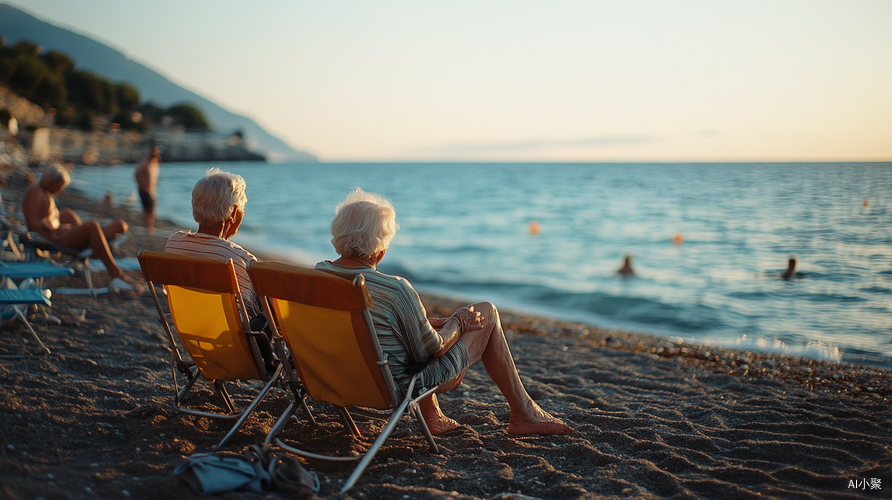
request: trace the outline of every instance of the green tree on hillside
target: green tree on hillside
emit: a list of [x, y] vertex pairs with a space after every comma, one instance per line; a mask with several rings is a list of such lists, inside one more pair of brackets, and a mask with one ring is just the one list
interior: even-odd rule
[[74, 70], [74, 61], [67, 55], [63, 53], [55, 51], [51, 51], [42, 55], [41, 57], [49, 66], [54, 73], [61, 75], [65, 75]]
[[39, 54], [40, 50], [39, 46], [26, 41], [21, 41], [12, 47], [4, 45], [0, 47], [0, 83], [8, 87], [18, 94], [42, 106], [56, 107], [64, 104], [67, 99], [67, 89], [63, 74], [55, 71]]
[[186, 129], [195, 129], [210, 130], [211, 126], [200, 109], [190, 104], [183, 103], [178, 105], [173, 106], [167, 110], [167, 114], [173, 118], [174, 122], [182, 126]]
[[169, 117], [172, 124], [193, 130], [211, 130], [211, 126], [200, 109], [188, 103], [181, 103], [164, 110], [150, 103], [142, 104], [139, 90], [127, 83], [116, 83], [86, 70], [78, 70], [74, 61], [66, 54], [56, 51], [42, 52], [41, 47], [29, 41], [19, 41], [13, 46], [6, 45], [5, 40], [0, 37], [0, 85], [5, 86], [17, 94], [48, 110], [55, 109], [57, 125], [75, 125], [88, 130], [93, 130], [95, 118], [102, 116], [126, 129], [145, 131], [164, 122], [164, 117]]

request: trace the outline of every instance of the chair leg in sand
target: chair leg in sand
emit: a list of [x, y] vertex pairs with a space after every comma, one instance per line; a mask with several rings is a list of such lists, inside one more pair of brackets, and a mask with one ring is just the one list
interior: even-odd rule
[[[27, 317], [23, 308], [34, 305], [46, 308], [51, 306], [51, 293], [44, 285], [44, 278], [69, 275], [73, 274], [73, 270], [48, 263], [0, 262], [0, 278], [6, 286], [0, 290], [0, 305], [7, 306], [10, 313], [8, 319], [18, 318], [23, 323], [42, 350], [42, 353], [51, 354], [50, 349], [40, 339]], [[32, 283], [33, 287], [19, 287], [13, 280], [27, 280]], [[24, 357], [28, 355], [5, 355], [0, 357], [8, 358], [13, 357]]]

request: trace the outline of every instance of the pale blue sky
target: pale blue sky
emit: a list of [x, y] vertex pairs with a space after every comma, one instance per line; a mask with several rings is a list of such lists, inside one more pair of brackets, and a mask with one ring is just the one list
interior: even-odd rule
[[891, 160], [892, 152], [892, 1], [751, 0], [481, 1], [293, 1], [166, 0], [146, 2], [111, 0], [6, 0], [41, 18], [101, 41], [228, 109], [249, 116], [296, 148], [307, 150], [326, 160], [544, 160], [593, 161], [626, 160]]

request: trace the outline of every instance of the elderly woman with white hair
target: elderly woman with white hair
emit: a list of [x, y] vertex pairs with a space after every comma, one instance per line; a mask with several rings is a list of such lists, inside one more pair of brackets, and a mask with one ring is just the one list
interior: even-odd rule
[[[344, 275], [363, 274], [374, 303], [370, 310], [382, 349], [388, 355], [389, 365], [396, 381], [405, 390], [412, 373], [429, 362], [419, 373], [425, 387], [438, 386], [439, 393], [458, 388], [467, 369], [481, 360], [487, 372], [507, 400], [511, 409], [508, 430], [510, 434], [565, 434], [571, 432], [571, 428], [539, 407], [525, 390], [516, 368], [504, 335], [496, 307], [487, 301], [460, 308], [448, 318], [427, 318], [425, 309], [417, 293], [408, 281], [400, 277], [383, 274], [376, 270], [398, 228], [392, 203], [379, 195], [365, 192], [357, 188], [336, 209], [336, 214], [331, 226], [332, 242], [340, 258], [318, 263], [316, 269]], [[424, 418], [433, 434], [440, 434], [459, 427], [458, 422], [445, 416], [439, 407], [436, 396], [432, 395], [420, 403]]]
[[[247, 273], [248, 262], [258, 260], [254, 255], [229, 239], [237, 233], [244, 216], [247, 200], [246, 193], [246, 183], [241, 176], [211, 168], [194, 186], [192, 194], [193, 218], [199, 225], [198, 231], [194, 233], [190, 231], [178, 231], [169, 236], [164, 251], [194, 256], [209, 257], [222, 261], [233, 260], [239, 286], [251, 324], [252, 329], [256, 331], [264, 330], [268, 332], [266, 319]], [[270, 345], [263, 343], [259, 347], [268, 367], [272, 368], [272, 350]]]

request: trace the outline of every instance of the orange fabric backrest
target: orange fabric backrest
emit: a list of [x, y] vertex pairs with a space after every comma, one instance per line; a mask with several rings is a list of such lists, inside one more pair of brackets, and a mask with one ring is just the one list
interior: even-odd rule
[[224, 262], [209, 258], [187, 256], [162, 252], [142, 251], [139, 255], [140, 265], [147, 280], [164, 286], [174, 327], [184, 347], [204, 377], [209, 379], [232, 380], [249, 380], [262, 378], [249, 346], [236, 298], [239, 290], [232, 260]]
[[140, 251], [138, 257], [139, 262], [145, 279], [158, 284], [197, 288], [220, 293], [238, 293], [239, 289], [233, 263], [229, 261], [221, 261], [208, 257], [200, 257], [157, 251]]
[[252, 263], [248, 271], [257, 295], [271, 298], [281, 332], [287, 343], [298, 373], [312, 400], [329, 402], [341, 406], [361, 406], [385, 409], [393, 404], [385, 379], [377, 363], [378, 357], [362, 312], [367, 309], [367, 291], [348, 280], [323, 272], [276, 263]]

